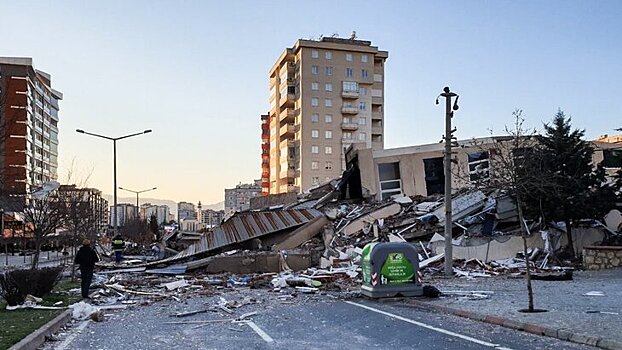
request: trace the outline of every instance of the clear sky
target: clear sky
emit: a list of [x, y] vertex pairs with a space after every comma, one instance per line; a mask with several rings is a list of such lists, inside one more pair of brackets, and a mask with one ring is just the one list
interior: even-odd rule
[[585, 129], [590, 139], [622, 126], [618, 93], [622, 93], [621, 1], [363, 1], [146, 1], [1, 1], [0, 6], [0, 56], [32, 56], [36, 68], [51, 73], [54, 87], [64, 93], [60, 116], [60, 181], [73, 161], [75, 170], [83, 176], [90, 172], [89, 185], [112, 193], [112, 143], [75, 133], [76, 127], [113, 137], [153, 128], [154, 133], [118, 142], [118, 185], [132, 189], [159, 188], [148, 197], [208, 203], [222, 202], [225, 188], [260, 177], [260, 115], [269, 109], [267, 73], [281, 52], [300, 38], [316, 38], [336, 33], [348, 38], [351, 31], [389, 53], [385, 74], [385, 148], [437, 142], [443, 133], [443, 108], [433, 103], [445, 84], [460, 94], [460, 108], [454, 119], [459, 139], [489, 135], [489, 128], [500, 134], [515, 108], [523, 109], [529, 125], [537, 127], [550, 120], [559, 107], [572, 117], [574, 126]]

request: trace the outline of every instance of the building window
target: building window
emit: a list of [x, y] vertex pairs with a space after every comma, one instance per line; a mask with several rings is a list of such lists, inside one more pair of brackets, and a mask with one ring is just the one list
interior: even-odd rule
[[311, 119], [312, 123], [315, 123], [319, 122], [319, 114], [315, 113], [311, 115]]
[[[343, 132], [342, 137], [344, 138], [342, 139], [346, 139], [348, 140], [352, 139], [352, 133], [350, 132]], [[344, 123], [346, 123], [345, 120]]]
[[318, 154], [319, 152], [319, 147], [315, 145], [311, 146], [311, 153], [314, 154]]
[[396, 194], [402, 194], [401, 185], [401, 180], [399, 166], [399, 162], [395, 162], [393, 163], [386, 163], [378, 165], [378, 170], [380, 185], [381, 199], [384, 200]]
[[346, 73], [346, 77], [352, 77], [353, 73], [353, 69], [348, 67], [347, 67], [345, 71]]
[[358, 136], [359, 141], [366, 141], [366, 133], [364, 132], [360, 132]]
[[319, 184], [319, 177], [312, 177], [312, 184], [315, 185]]
[[367, 63], [368, 61], [368, 55], [364, 54], [362, 55], [361, 56], [361, 62], [363, 63]]
[[311, 169], [314, 170], [315, 170], [319, 169], [319, 162], [317, 161], [312, 161], [311, 164]]
[[363, 95], [363, 96], [367, 95], [367, 88], [363, 87], [361, 87], [360, 90], [361, 95]]
[[359, 104], [359, 110], [364, 111], [366, 111], [366, 102], [360, 101]]
[[367, 79], [368, 77], [368, 70], [364, 69], [362, 69], [361, 74], [362, 79]]
[[332, 99], [325, 99], [325, 107], [332, 107]]
[[318, 58], [319, 56], [319, 52], [316, 50], [312, 50], [311, 53], [311, 57], [314, 58]]
[[327, 92], [331, 92], [333, 91], [332, 84], [333, 83], [325, 83], [325, 91]]
[[327, 114], [326, 116], [325, 114], [325, 123], [332, 123], [333, 117], [331, 114]]
[[332, 52], [330, 51], [326, 51], [325, 54], [325, 59], [330, 60], [332, 59]]
[[366, 125], [366, 118], [364, 117], [359, 117], [359, 123], [357, 124], [362, 125]]
[[319, 90], [319, 83], [317, 82], [312, 82], [311, 87], [312, 90], [315, 91]]
[[479, 152], [468, 153], [468, 159], [469, 175], [470, 181], [476, 181], [489, 178], [489, 155], [487, 151], [483, 151]]
[[315, 129], [314, 129], [312, 130], [311, 131], [311, 137], [314, 138], [319, 138], [319, 130]]
[[311, 100], [311, 104], [314, 108], [315, 107], [319, 106], [319, 98], [315, 97], [314, 96]]
[[346, 53], [346, 61], [352, 61], [352, 54], [350, 53]]
[[325, 138], [328, 139], [332, 139], [332, 131], [328, 130], [326, 130], [325, 133]]
[[333, 67], [327, 67], [329, 66], [325, 67], [325, 75], [328, 76], [332, 76], [333, 74]]
[[319, 73], [319, 67], [315, 65], [314, 64], [311, 68], [311, 73], [314, 75], [318, 75]]
[[332, 154], [332, 146], [325, 146], [325, 154]]
[[328, 161], [326, 162], [325, 163], [325, 169], [327, 170], [331, 170], [332, 168], [332, 162]]
[[358, 83], [356, 82], [348, 81], [344, 81], [342, 85], [344, 93], [345, 92], [358, 92], [359, 88]]
[[343, 123], [346, 124], [350, 123], [350, 118], [348, 117], [343, 117]]

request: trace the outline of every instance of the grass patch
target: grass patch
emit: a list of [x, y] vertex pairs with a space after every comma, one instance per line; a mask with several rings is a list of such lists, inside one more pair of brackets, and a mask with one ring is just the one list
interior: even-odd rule
[[[0, 349], [7, 349], [63, 312], [63, 310], [38, 310], [26, 309], [10, 311], [6, 311], [6, 303], [2, 302], [0, 305]], [[80, 287], [80, 282], [77, 278], [75, 281], [67, 280], [62, 280], [54, 287], [53, 291], [44, 298], [42, 305], [50, 306], [59, 301], [63, 301], [63, 306], [67, 306], [80, 300], [80, 295], [69, 295], [68, 290]]]

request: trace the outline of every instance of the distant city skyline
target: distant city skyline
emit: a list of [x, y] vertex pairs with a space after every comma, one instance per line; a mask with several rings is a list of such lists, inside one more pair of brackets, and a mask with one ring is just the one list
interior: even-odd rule
[[[264, 2], [244, 1], [131, 1], [81, 2], [73, 1], [52, 1], [8, 2], [1, 5], [2, 38], [0, 56], [32, 57], [34, 66], [52, 75], [55, 88], [63, 92], [59, 115], [59, 180], [63, 183], [72, 167], [74, 181], [112, 194], [112, 144], [75, 133], [75, 128], [115, 137], [152, 128], [151, 134], [118, 142], [118, 185], [129, 188], [158, 187], [150, 196], [175, 201], [217, 203], [224, 200], [224, 189], [261, 178], [259, 115], [269, 112], [269, 70], [285, 47], [291, 47], [298, 38], [318, 38], [336, 33], [348, 38], [354, 29], [358, 37], [390, 52], [385, 71], [385, 148], [439, 142], [443, 133], [443, 109], [433, 101], [447, 84], [460, 95], [460, 109], [453, 118], [459, 140], [503, 133], [504, 125], [512, 123], [512, 110], [522, 108], [528, 125], [542, 130], [542, 122], [549, 122], [559, 107], [572, 118], [574, 127], [585, 129], [587, 138], [619, 133], [620, 116], [609, 96], [622, 90], [621, 48], [615, 44], [622, 29], [619, 16], [622, 11], [622, 1], [549, 1], [445, 2], [397, 1], [382, 3], [367, 1]], [[278, 21], [280, 8], [288, 11], [281, 16], [290, 22]]]

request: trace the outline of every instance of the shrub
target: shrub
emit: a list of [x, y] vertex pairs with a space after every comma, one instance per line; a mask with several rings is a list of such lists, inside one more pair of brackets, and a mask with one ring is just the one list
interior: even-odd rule
[[53, 287], [57, 284], [61, 277], [62, 267], [46, 267], [46, 268], [31, 270], [18, 270], [8, 271], [0, 274], [0, 294], [6, 301], [9, 305], [14, 306], [23, 303], [28, 294], [38, 297], [43, 297], [52, 291]]

